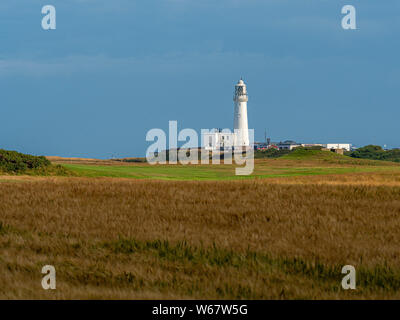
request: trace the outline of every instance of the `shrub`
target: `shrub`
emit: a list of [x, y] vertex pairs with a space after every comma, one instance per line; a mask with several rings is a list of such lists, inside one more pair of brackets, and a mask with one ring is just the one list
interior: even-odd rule
[[378, 160], [384, 160], [389, 161], [400, 162], [400, 149], [385, 150], [380, 147], [381, 146], [372, 145], [368, 145], [366, 146], [358, 149], [349, 153], [348, 155], [354, 158], [358, 158]]
[[254, 154], [254, 156], [256, 159], [265, 158], [278, 158], [290, 153], [292, 151], [288, 150], [279, 150], [272, 148], [271, 149], [263, 150], [256, 150]]
[[13, 173], [21, 173], [25, 172], [30, 169], [34, 170], [46, 168], [51, 165], [50, 161], [43, 156], [35, 156], [24, 154], [14, 151], [8, 151], [0, 148], [0, 170], [3, 171]]

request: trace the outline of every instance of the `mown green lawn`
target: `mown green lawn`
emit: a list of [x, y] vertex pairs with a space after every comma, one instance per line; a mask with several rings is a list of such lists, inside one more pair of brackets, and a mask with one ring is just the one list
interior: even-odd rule
[[188, 165], [157, 165], [151, 166], [147, 164], [143, 165], [133, 165], [123, 166], [71, 164], [64, 164], [65, 167], [71, 170], [80, 176], [89, 177], [113, 177], [122, 178], [145, 179], [180, 180], [223, 180], [261, 178], [287, 177], [296, 176], [317, 175], [338, 174], [372, 172], [399, 169], [400, 168], [380, 166], [379, 167], [369, 166], [345, 166], [325, 167], [321, 166], [311, 167], [287, 167], [280, 167], [278, 162], [276, 166], [261, 164], [256, 164], [253, 174], [248, 176], [239, 176], [235, 175], [235, 166], [231, 165], [198, 165], [194, 166]]

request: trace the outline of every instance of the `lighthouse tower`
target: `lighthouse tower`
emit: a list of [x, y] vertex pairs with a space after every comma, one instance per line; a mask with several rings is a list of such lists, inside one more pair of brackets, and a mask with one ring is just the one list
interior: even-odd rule
[[248, 125], [247, 108], [248, 96], [247, 92], [246, 85], [241, 78], [235, 86], [234, 101], [234, 130], [236, 134], [235, 141], [235, 147], [249, 147], [249, 138]]

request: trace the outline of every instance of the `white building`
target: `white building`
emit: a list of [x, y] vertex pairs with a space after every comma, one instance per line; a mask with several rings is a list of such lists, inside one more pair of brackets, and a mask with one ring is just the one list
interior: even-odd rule
[[338, 149], [342, 149], [346, 151], [351, 151], [351, 146], [353, 145], [346, 143], [332, 143], [328, 144], [310, 143], [305, 143], [299, 144], [301, 143], [296, 143], [295, 141], [287, 140], [288, 141], [281, 142], [275, 145], [281, 150], [293, 150], [294, 148], [301, 147], [309, 147], [307, 148], [314, 147], [320, 147], [328, 149], [332, 149], [336, 150]]
[[353, 145], [346, 143], [330, 143], [323, 146], [328, 149], [343, 149], [347, 151], [351, 151], [351, 146]]
[[203, 134], [204, 144], [204, 148], [207, 150], [222, 150], [231, 149], [234, 147], [235, 141], [235, 134], [229, 131], [218, 129], [212, 129], [211, 132]]
[[315, 147], [324, 147], [325, 149], [326, 145], [327, 144], [323, 145], [325, 144], [313, 143], [302, 143], [301, 146], [304, 147], [308, 148]]
[[203, 133], [203, 145], [206, 150], [224, 150], [238, 148], [249, 147], [250, 145], [248, 128], [247, 107], [248, 97], [246, 85], [241, 78], [235, 86], [235, 91], [233, 99], [234, 101], [234, 132], [232, 133], [229, 129], [221, 130], [222, 129], [217, 130], [215, 129], [208, 133]]

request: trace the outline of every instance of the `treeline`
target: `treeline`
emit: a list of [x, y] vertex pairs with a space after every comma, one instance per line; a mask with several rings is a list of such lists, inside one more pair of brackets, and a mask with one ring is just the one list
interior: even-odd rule
[[367, 146], [359, 148], [359, 149], [349, 152], [345, 153], [347, 155], [354, 158], [366, 159], [375, 160], [380, 160], [387, 161], [400, 162], [400, 149], [384, 150], [382, 147], [374, 145], [367, 145]]
[[20, 153], [16, 151], [11, 151], [0, 149], [0, 172], [4, 173], [19, 174], [25, 174], [48, 175], [69, 175], [70, 171], [60, 165], [52, 165], [50, 161], [43, 156], [36, 156]]
[[[353, 158], [375, 160], [389, 161], [396, 162], [400, 162], [400, 149], [384, 150], [382, 147], [374, 145], [367, 145], [369, 146], [362, 147], [353, 151], [345, 152], [345, 155]], [[292, 150], [278, 150], [274, 149], [262, 150], [255, 150], [255, 158], [278, 158], [285, 155], [289, 154], [297, 150], [321, 150], [322, 147], [317, 146], [315, 147], [299, 147]], [[327, 152], [326, 150], [322, 152]]]

